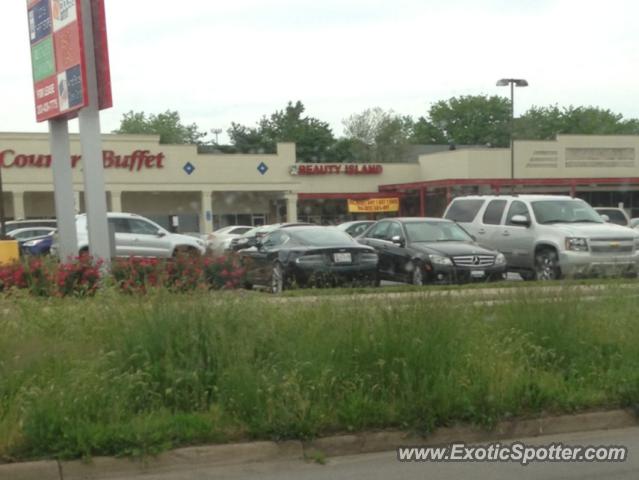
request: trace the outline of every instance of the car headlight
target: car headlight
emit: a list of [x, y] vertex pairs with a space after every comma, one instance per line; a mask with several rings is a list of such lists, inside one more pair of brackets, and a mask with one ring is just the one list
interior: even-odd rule
[[42, 240], [30, 240], [32, 241], [28, 241], [23, 244], [26, 247], [32, 247], [37, 246], [40, 242], [41, 244]]
[[429, 256], [431, 263], [439, 265], [453, 265], [452, 261], [449, 257], [433, 254], [429, 255]]
[[496, 257], [495, 258], [495, 265], [502, 265], [506, 264], [506, 258], [502, 253], [498, 253]]
[[576, 237], [567, 237], [565, 240], [565, 244], [566, 250], [577, 251], [588, 251], [588, 246], [586, 238]]

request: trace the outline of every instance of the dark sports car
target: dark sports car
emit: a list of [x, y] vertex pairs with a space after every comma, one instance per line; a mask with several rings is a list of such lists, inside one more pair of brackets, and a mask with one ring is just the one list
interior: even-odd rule
[[273, 231], [261, 239], [255, 247], [239, 251], [247, 270], [247, 286], [258, 285], [266, 285], [275, 294], [293, 285], [302, 287], [310, 284], [331, 285], [347, 280], [376, 284], [378, 256], [374, 249], [360, 244], [347, 234], [334, 227], [308, 226], [290, 226]]
[[420, 285], [426, 283], [459, 283], [475, 280], [495, 280], [503, 278], [506, 267], [506, 258], [499, 252], [481, 247], [474, 240], [463, 228], [451, 221], [439, 218], [396, 218], [382, 220], [373, 225], [356, 239], [361, 243], [375, 248], [379, 255], [378, 273], [380, 279], [410, 283]]
[[255, 227], [246, 232], [240, 236], [232, 239], [229, 248], [230, 251], [235, 251], [256, 246], [258, 241], [273, 231], [283, 228], [288, 228], [292, 226], [312, 225], [305, 223], [277, 223], [275, 224], [263, 225]]

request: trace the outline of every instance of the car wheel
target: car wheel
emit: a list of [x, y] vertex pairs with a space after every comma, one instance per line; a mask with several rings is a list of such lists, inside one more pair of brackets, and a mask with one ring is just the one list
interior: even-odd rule
[[424, 277], [422, 265], [418, 263], [414, 263], [411, 275], [411, 284], [416, 285], [424, 285]]
[[282, 265], [277, 261], [273, 266], [271, 278], [271, 292], [275, 294], [281, 293], [284, 289], [285, 281], [285, 274]]
[[537, 280], [554, 280], [560, 278], [560, 272], [557, 255], [553, 250], [542, 250], [535, 256], [535, 276]]

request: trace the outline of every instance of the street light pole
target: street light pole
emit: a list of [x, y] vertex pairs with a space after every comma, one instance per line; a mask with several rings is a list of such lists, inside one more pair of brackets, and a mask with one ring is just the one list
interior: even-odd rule
[[528, 86], [528, 82], [524, 79], [505, 78], [499, 80], [496, 85], [499, 86], [510, 86], [511, 111], [510, 120], [510, 145], [511, 169], [512, 191], [514, 191], [514, 181], [515, 177], [514, 172], [514, 87], [524, 87]]
[[210, 130], [215, 136], [215, 142], [217, 146], [219, 144], [218, 137], [221, 132], [222, 134], [223, 129], [219, 128], [214, 128]]

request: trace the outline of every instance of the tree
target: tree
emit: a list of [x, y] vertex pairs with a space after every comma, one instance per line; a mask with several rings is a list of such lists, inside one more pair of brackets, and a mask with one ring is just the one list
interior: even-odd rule
[[238, 153], [275, 153], [276, 147], [275, 143], [273, 142], [264, 135], [259, 128], [253, 128], [232, 122], [231, 127], [227, 130], [231, 143]]
[[424, 121], [429, 123], [444, 133], [447, 143], [470, 145], [489, 145], [495, 147], [505, 147], [509, 145], [509, 126], [511, 111], [510, 100], [503, 97], [479, 95], [475, 96], [463, 96], [450, 98], [449, 100], [436, 102], [429, 108], [429, 119]]
[[341, 138], [336, 140], [331, 148], [328, 156], [331, 162], [342, 163], [370, 163], [372, 156], [371, 147], [360, 140], [353, 138]]
[[343, 121], [346, 138], [359, 141], [361, 145], [367, 146], [368, 156], [363, 160], [378, 162], [400, 161], [408, 145], [413, 127], [412, 117], [399, 115], [391, 110], [387, 111], [377, 107], [372, 109], [368, 109], [361, 113], [352, 115]]
[[144, 112], [135, 112], [131, 111], [123, 115], [119, 129], [114, 131], [114, 133], [123, 134], [154, 134], [160, 136], [160, 143], [165, 144], [199, 144], [206, 133], [199, 131], [198, 127], [195, 123], [188, 125], [183, 125], [181, 121], [179, 113], [176, 111], [167, 110], [166, 112], [155, 115], [151, 114], [147, 116]]
[[413, 128], [408, 141], [412, 144], [433, 145], [436, 144], [447, 144], [448, 140], [445, 132], [430, 121], [424, 117], [420, 117], [413, 125]]
[[233, 123], [228, 133], [233, 145], [241, 152], [275, 152], [276, 142], [295, 142], [297, 159], [303, 162], [321, 162], [332, 161], [331, 155], [335, 140], [328, 123], [309, 116], [303, 116], [306, 107], [298, 100], [295, 104], [289, 102], [284, 110], [279, 110], [267, 117], [263, 117], [255, 128]]
[[635, 119], [623, 119], [622, 114], [617, 114], [609, 110], [596, 107], [576, 107], [572, 106], [561, 108], [556, 105], [545, 107], [532, 107], [515, 122], [516, 137], [526, 139], [537, 140], [553, 139], [559, 134], [598, 134], [602, 135], [615, 134], [639, 134], [639, 121]]

